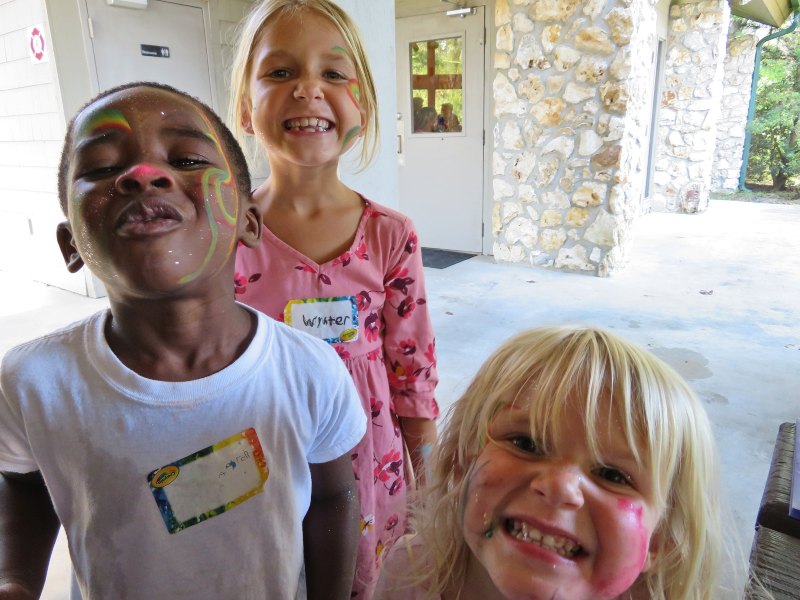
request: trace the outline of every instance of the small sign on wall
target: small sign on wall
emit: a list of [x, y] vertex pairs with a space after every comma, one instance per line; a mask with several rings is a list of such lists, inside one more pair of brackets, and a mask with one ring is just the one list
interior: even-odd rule
[[39, 24], [27, 29], [27, 33], [28, 45], [31, 59], [31, 63], [36, 64], [41, 63], [45, 63], [49, 61], [48, 48], [44, 34], [45, 30], [43, 25]]
[[169, 47], [155, 45], [141, 44], [140, 46], [142, 55], [147, 56], [165, 58], [170, 58], [170, 51]]

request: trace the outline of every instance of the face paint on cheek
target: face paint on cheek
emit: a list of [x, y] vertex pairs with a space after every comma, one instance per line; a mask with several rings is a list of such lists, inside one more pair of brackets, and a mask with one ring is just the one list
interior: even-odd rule
[[[361, 93], [360, 84], [357, 78], [352, 78], [347, 81], [346, 90], [351, 100], [359, 111], [362, 111], [361, 102]], [[334, 46], [332, 51], [346, 56], [349, 62], [353, 63], [354, 62], [350, 53], [344, 48], [340, 46]]]
[[342, 149], [346, 150], [353, 140], [357, 138], [362, 129], [361, 125], [353, 128], [346, 133], [342, 143]]
[[630, 555], [620, 557], [620, 565], [616, 572], [610, 577], [598, 583], [596, 587], [598, 594], [603, 598], [613, 598], [626, 591], [633, 585], [643, 569], [647, 556], [650, 533], [649, 529], [642, 523], [643, 515], [643, 508], [641, 504], [621, 497], [616, 503], [621, 517], [619, 526], [625, 530], [623, 534], [630, 538]]
[[347, 83], [346, 89], [349, 97], [359, 111], [360, 112], [362, 111], [361, 98], [361, 93], [360, 84], [357, 79], [350, 79]]
[[[466, 481], [461, 499], [462, 512], [460, 521], [462, 529], [469, 527], [474, 533], [478, 533], [488, 539], [493, 537], [496, 527], [495, 519], [486, 511], [482, 511], [482, 519], [480, 523], [476, 522], [475, 516], [470, 518], [471, 523], [467, 523], [467, 513], [480, 512], [480, 508], [477, 506], [480, 502], [481, 498], [480, 490], [473, 487], [473, 481], [488, 464], [488, 462], [479, 463], [480, 459], [480, 453], [474, 459], [465, 477]], [[479, 484], [481, 488], [486, 487], [486, 481]], [[467, 504], [471, 501], [476, 505], [472, 508]]]
[[[359, 112], [363, 115], [365, 111], [363, 109], [361, 103], [361, 90], [360, 85], [357, 79], [350, 79], [347, 83], [346, 90], [349, 97]], [[346, 133], [342, 146], [343, 150], [347, 148], [352, 141], [363, 131], [364, 127], [363, 124], [353, 128]]]
[[[118, 131], [128, 134], [132, 132], [131, 126], [121, 110], [116, 109], [102, 109], [80, 124], [75, 133], [73, 144], [73, 148], [85, 137], [101, 135], [105, 132]], [[89, 261], [91, 255], [105, 249], [106, 243], [95, 243], [89, 231], [88, 223], [92, 220], [90, 214], [88, 219], [84, 212], [89, 209], [83, 205], [83, 196], [80, 192], [73, 189], [68, 204], [68, 217], [73, 226], [77, 239], [82, 247], [81, 251]], [[98, 265], [92, 268], [99, 269]]]
[[[237, 187], [232, 175], [233, 171], [223, 147], [214, 133], [205, 134], [214, 142], [225, 163], [225, 169], [210, 168], [203, 171], [201, 182], [201, 190], [204, 201], [204, 208], [211, 232], [211, 238], [208, 249], [202, 263], [198, 269], [178, 279], [178, 284], [185, 284], [197, 278], [206, 268], [215, 254], [219, 239], [218, 221], [215, 214], [214, 208], [216, 208], [223, 222], [232, 229], [235, 229], [238, 219], [239, 200]], [[232, 198], [233, 202], [232, 211], [225, 205], [223, 187], [233, 187], [233, 193]], [[237, 242], [235, 234], [229, 243], [225, 257], [226, 259], [232, 253]], [[203, 115], [203, 117], [212, 133], [214, 128]]]
[[[356, 78], [348, 80], [345, 88], [348, 96], [358, 111], [363, 114], [364, 112], [361, 102], [362, 98], [360, 83]], [[346, 134], [342, 144], [343, 149], [347, 148], [352, 141], [362, 130], [363, 125], [349, 130]], [[340, 46], [334, 46], [331, 51], [343, 54], [350, 57], [349, 52], [344, 48]]]
[[632, 501], [620, 498], [618, 501], [618, 508], [627, 518], [629, 524], [638, 537], [638, 543], [634, 546], [638, 552], [635, 563], [641, 571], [645, 563], [647, 555], [650, 533], [645, 527], [642, 522], [643, 516], [643, 509], [642, 505]]
[[[365, 111], [363, 109], [361, 103], [361, 90], [359, 81], [356, 79], [352, 79], [347, 82], [346, 89], [349, 97], [359, 112], [363, 115]], [[343, 149], [347, 148], [351, 141], [363, 131], [364, 127], [362, 123], [359, 127], [355, 127], [346, 133], [342, 146]]]

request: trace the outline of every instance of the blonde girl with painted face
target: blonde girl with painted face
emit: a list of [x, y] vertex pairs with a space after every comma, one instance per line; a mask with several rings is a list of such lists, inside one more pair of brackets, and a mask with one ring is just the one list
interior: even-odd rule
[[437, 379], [434, 339], [427, 307], [420, 252], [414, 227], [406, 217], [361, 196], [342, 183], [338, 176], [339, 161], [346, 152], [360, 148], [361, 167], [368, 165], [375, 152], [378, 129], [376, 92], [359, 32], [347, 14], [329, 0], [266, 0], [257, 4], [244, 22], [233, 68], [230, 123], [242, 140], [254, 139], [269, 161], [270, 177], [253, 192], [266, 225], [259, 249], [241, 248], [237, 256], [235, 290], [237, 299], [331, 344], [346, 364], [359, 391], [369, 428], [352, 456], [361, 504], [360, 542], [353, 593], [358, 600], [371, 598], [384, 554], [405, 530], [406, 488], [414, 485], [411, 465], [420, 466], [425, 450], [435, 439], [434, 418], [439, 414], [434, 395]]
[[382, 600], [507, 600], [605, 600], [609, 599], [708, 600], [721, 597], [715, 584], [720, 546], [720, 524], [714, 442], [705, 412], [686, 382], [661, 360], [614, 335], [596, 328], [563, 326], [529, 330], [507, 341], [486, 361], [462, 397], [455, 404], [430, 461], [433, 471], [412, 524], [415, 534], [402, 538], [386, 561], [376, 597]]

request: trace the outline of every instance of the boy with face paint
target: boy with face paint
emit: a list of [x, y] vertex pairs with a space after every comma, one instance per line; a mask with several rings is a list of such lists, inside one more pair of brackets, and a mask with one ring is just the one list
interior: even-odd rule
[[237, 244], [253, 248], [261, 238], [261, 215], [249, 196], [250, 181], [244, 156], [229, 131], [209, 108], [178, 90], [158, 84], [136, 82], [103, 93], [82, 108], [68, 127], [59, 174], [59, 195], [68, 220], [58, 226], [57, 236], [68, 270], [75, 272], [85, 265], [105, 284], [111, 309], [9, 351], [0, 369], [0, 598], [36, 598], [41, 591], [59, 521], [65, 528], [81, 598], [305, 598], [305, 578], [327, 589], [326, 598], [348, 598], [353, 575], [358, 526], [358, 504], [349, 453], [365, 432], [365, 418], [350, 378], [334, 351], [322, 342], [284, 326], [235, 302], [230, 290]]

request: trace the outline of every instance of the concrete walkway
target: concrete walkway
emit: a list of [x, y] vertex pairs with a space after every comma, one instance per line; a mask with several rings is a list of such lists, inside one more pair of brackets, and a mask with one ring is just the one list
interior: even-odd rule
[[[490, 258], [477, 257], [442, 270], [426, 269], [429, 303], [436, 329], [441, 381], [437, 396], [444, 407], [456, 399], [484, 358], [504, 339], [523, 328], [566, 322], [590, 323], [609, 328], [650, 349], [690, 380], [708, 410], [718, 439], [725, 498], [730, 507], [730, 537], [740, 556], [741, 571], [733, 576], [731, 598], [741, 598], [744, 565], [752, 538], [753, 526], [779, 424], [800, 417], [800, 205], [775, 205], [714, 200], [706, 213], [698, 215], [650, 214], [639, 223], [628, 268], [609, 279], [545, 271], [517, 265], [495, 265]], [[38, 284], [24, 283], [6, 273], [0, 273], [4, 292], [0, 305], [0, 353], [15, 343], [36, 336], [106, 305], [103, 300], [90, 300]], [[44, 598], [50, 600], [67, 599], [68, 560], [59, 541]]]

